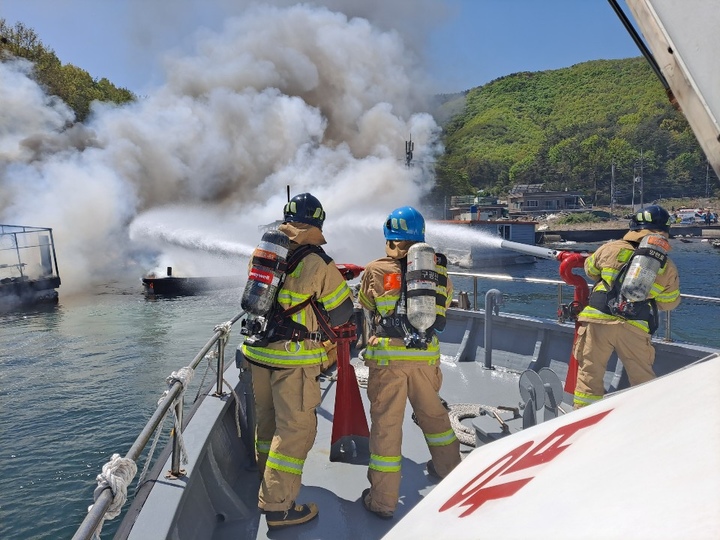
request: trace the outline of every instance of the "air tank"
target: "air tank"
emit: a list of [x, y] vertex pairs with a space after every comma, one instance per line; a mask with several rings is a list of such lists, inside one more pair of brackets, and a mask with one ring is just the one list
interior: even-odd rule
[[240, 305], [249, 315], [257, 317], [267, 315], [273, 306], [278, 288], [286, 269], [289, 244], [289, 238], [283, 233], [277, 230], [269, 230], [263, 234], [260, 242], [252, 254], [250, 270]]
[[666, 237], [659, 234], [650, 234], [643, 238], [631, 261], [621, 287], [620, 293], [624, 299], [630, 302], [640, 302], [649, 298], [651, 288], [657, 277], [659, 270], [665, 263], [670, 246]]
[[434, 248], [425, 243], [415, 243], [409, 249], [407, 259], [406, 284], [407, 290], [407, 317], [410, 324], [422, 334], [432, 326], [436, 317], [436, 291], [439, 277], [436, 268]]

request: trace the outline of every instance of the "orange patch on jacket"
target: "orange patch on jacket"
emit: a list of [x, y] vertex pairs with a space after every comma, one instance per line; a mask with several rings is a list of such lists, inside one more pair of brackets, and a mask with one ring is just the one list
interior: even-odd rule
[[387, 291], [395, 289], [401, 289], [401, 273], [394, 273], [392, 274], [386, 274], [384, 277], [384, 290]]

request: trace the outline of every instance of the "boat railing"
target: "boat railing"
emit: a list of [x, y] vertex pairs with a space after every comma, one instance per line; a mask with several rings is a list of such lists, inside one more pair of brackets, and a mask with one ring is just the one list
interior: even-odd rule
[[[88, 540], [99, 535], [103, 522], [116, 516], [124, 503], [128, 485], [132, 482], [137, 468], [133, 465], [139, 458], [153, 435], [163, 423], [170, 409], [174, 407], [175, 425], [171, 435], [172, 450], [170, 475], [178, 477], [182, 475], [180, 467], [182, 446], [181, 429], [183, 418], [183, 398], [186, 384], [190, 381], [187, 372], [192, 373], [213, 348], [217, 346], [216, 381], [216, 396], [223, 396], [223, 374], [225, 370], [225, 349], [232, 326], [245, 315], [243, 311], [228, 321], [215, 327], [213, 335], [188, 366], [167, 378], [168, 388], [154, 413], [123, 458], [114, 454], [114, 459], [103, 467], [103, 474], [98, 476], [98, 486], [94, 493], [94, 504], [88, 509], [88, 513], [73, 537], [73, 540]], [[110, 463], [117, 463], [121, 467], [127, 467], [130, 462], [132, 474], [126, 477], [111, 470]], [[109, 518], [111, 506], [119, 508]], [[118, 486], [118, 481], [123, 484]]]
[[6, 270], [2, 277], [18, 278], [25, 281], [29, 278], [27, 270], [30, 263], [35, 263], [41, 270], [41, 277], [59, 276], [52, 229], [48, 228], [0, 224], [0, 269]]
[[[505, 274], [495, 274], [475, 273], [455, 272], [449, 271], [448, 275], [463, 278], [472, 278], [473, 284], [472, 309], [478, 311], [478, 281], [483, 280], [513, 282], [530, 283], [544, 285], [553, 285], [557, 287], [557, 310], [558, 320], [563, 323], [567, 320], [561, 315], [567, 311], [563, 310], [564, 300], [563, 288], [569, 285], [562, 280], [545, 278], [519, 277], [515, 277]], [[662, 311], [661, 313], [664, 320], [661, 325], [664, 330], [664, 334], [661, 337], [663, 341], [672, 342], [672, 311]], [[711, 303], [716, 303], [720, 304], [720, 298], [716, 297], [704, 296], [680, 293], [681, 298]]]

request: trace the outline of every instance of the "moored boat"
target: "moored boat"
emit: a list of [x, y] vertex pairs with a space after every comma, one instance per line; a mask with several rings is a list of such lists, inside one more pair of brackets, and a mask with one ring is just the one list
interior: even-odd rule
[[158, 276], [153, 273], [147, 275], [142, 278], [143, 289], [147, 295], [152, 296], [158, 295], [169, 296], [202, 294], [206, 292], [220, 289], [235, 288], [241, 287], [243, 283], [240, 275], [232, 276], [190, 277], [180, 277], [172, 275], [172, 268], [168, 266], [166, 276]]
[[21, 307], [57, 303], [58, 299], [57, 289], [61, 283], [58, 270], [54, 242], [51, 228], [23, 226], [0, 224], [0, 311], [6, 311]]

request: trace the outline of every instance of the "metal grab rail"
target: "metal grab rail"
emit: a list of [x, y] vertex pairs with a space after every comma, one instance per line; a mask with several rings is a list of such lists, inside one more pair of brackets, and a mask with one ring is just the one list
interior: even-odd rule
[[[557, 285], [558, 311], [563, 301], [563, 286], [570, 286], [562, 280], [549, 279], [547, 278], [519, 278], [504, 274], [466, 273], [449, 271], [447, 275], [468, 278], [473, 278], [473, 293], [472, 310], [478, 311], [478, 279], [484, 279], [502, 281], [532, 283], [553, 285]], [[671, 327], [672, 311], [663, 311], [665, 320], [663, 325], [665, 330], [662, 339], [667, 342], [672, 342], [671, 331]], [[713, 303], [720, 303], [720, 298], [716, 297], [703, 296], [680, 293], [681, 298], [696, 300]]]
[[478, 289], [477, 285], [478, 279], [483, 279], [503, 281], [518, 282], [545, 284], [553, 285], [554, 284], [558, 286], [558, 305], [562, 303], [563, 296], [562, 287], [569, 285], [561, 280], [545, 278], [519, 278], [504, 274], [465, 273], [448, 271], [448, 275], [468, 278], [473, 277], [473, 310], [478, 310]]
[[[183, 389], [181, 381], [175, 381], [168, 390], [166, 398], [160, 403], [152, 416], [124, 457], [133, 461], [137, 461], [148, 442]], [[247, 313], [243, 311], [225, 323], [215, 327], [215, 332], [206, 344], [194, 358], [188, 367], [194, 370], [216, 343], [218, 348], [217, 363], [217, 390], [214, 395], [218, 396], [222, 395], [225, 345], [230, 328]], [[101, 523], [114, 497], [109, 485], [95, 489], [94, 497], [95, 501], [74, 535], [72, 540], [90, 540], [93, 536], [94, 532]], [[173, 429], [172, 438], [172, 458], [170, 475], [180, 476], [180, 459], [179, 436]], [[176, 404], [178, 419], [182, 424], [183, 402]]]

